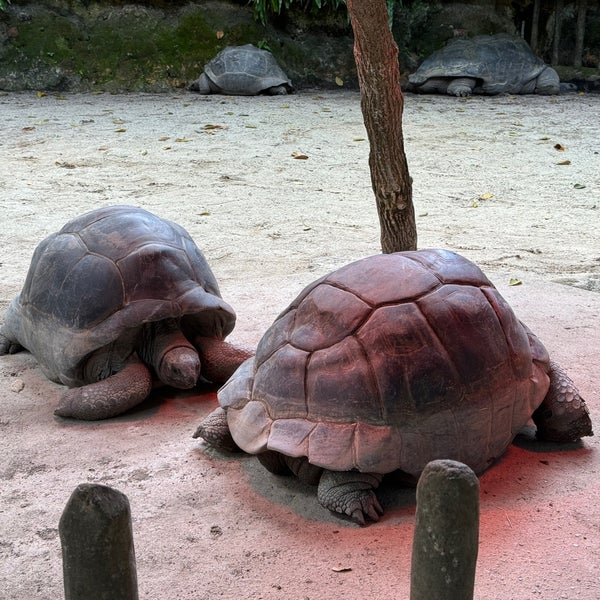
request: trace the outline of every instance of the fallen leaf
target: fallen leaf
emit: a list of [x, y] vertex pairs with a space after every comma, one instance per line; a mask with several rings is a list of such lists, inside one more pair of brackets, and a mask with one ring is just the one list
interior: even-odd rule
[[354, 140], [352, 141], [359, 142], [365, 141], [365, 138], [354, 138]]
[[559, 165], [570, 165], [571, 163], [571, 161], [569, 160], [565, 160], [558, 163], [556, 164]]
[[305, 160], [309, 158], [307, 155], [295, 151], [291, 153], [291, 155], [294, 159]]
[[163, 136], [158, 139], [158, 141], [162, 142], [167, 141], [170, 139], [168, 136]]
[[219, 40], [223, 38], [225, 34], [224, 33], [224, 32], [220, 30], [216, 32], [216, 36]]
[[539, 141], [547, 141], [551, 139], [548, 137], [543, 137], [539, 139], [541, 140]]
[[345, 84], [344, 83], [343, 79], [339, 77], [335, 77], [335, 83], [340, 87], [341, 87]]
[[558, 143], [554, 145], [554, 149], [561, 152], [565, 150], [565, 147]]
[[34, 126], [27, 126], [22, 128], [22, 131], [32, 131], [36, 129]]
[[209, 216], [211, 213], [209, 211], [206, 211], [199, 213], [199, 216]]
[[38, 91], [36, 94], [38, 98], [41, 98], [46, 96], [46, 93], [44, 92]]
[[494, 194], [490, 193], [483, 193], [485, 194], [481, 194], [479, 197], [480, 200], [488, 200], [494, 197]]
[[127, 131], [125, 128], [120, 128], [113, 131], [116, 133], [123, 133]]
[[120, 125], [120, 124], [124, 124], [127, 122], [121, 119], [114, 119], [113, 122], [113, 124]]
[[56, 160], [55, 165], [62, 168], [70, 169], [74, 169], [77, 167], [72, 163], [71, 163], [64, 161], [57, 161]]
[[472, 204], [472, 207], [475, 208], [479, 207], [479, 203], [478, 201], [474, 201]]
[[215, 130], [224, 129], [224, 126], [216, 124], [207, 124], [202, 128], [205, 130]]
[[509, 281], [509, 286], [515, 286], [522, 285], [522, 281], [517, 278], [510, 278]]
[[177, 138], [176, 137], [175, 142], [183, 143], [184, 142], [190, 142], [191, 140], [187, 138], [183, 137], [181, 138]]
[[587, 187], [583, 184], [582, 184], [577, 183], [573, 185], [574, 189], [583, 189]]
[[348, 572], [352, 571], [352, 568], [350, 567], [339, 566], [337, 567], [333, 567], [332, 570], [334, 572], [340, 573], [341, 572]]

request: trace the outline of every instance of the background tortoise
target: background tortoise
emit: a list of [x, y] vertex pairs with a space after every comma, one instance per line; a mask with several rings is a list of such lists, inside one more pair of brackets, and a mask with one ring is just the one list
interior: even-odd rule
[[308, 286], [276, 320], [258, 344], [256, 356], [246, 361], [218, 393], [220, 406], [203, 421], [195, 435], [217, 446], [254, 453], [273, 473], [293, 472], [306, 481], [317, 484], [320, 503], [363, 524], [366, 516], [377, 521], [382, 510], [373, 491], [385, 474], [399, 469], [416, 479], [429, 461], [442, 458], [466, 462], [478, 475], [503, 454], [517, 433], [533, 416], [540, 438], [566, 442], [592, 433], [588, 410], [569, 377], [549, 359], [543, 345], [515, 316], [509, 306], [477, 266], [457, 254], [439, 249], [372, 256], [347, 265]]
[[235, 312], [221, 298], [216, 280], [204, 257], [187, 232], [179, 225], [160, 218], [145, 210], [128, 206], [112, 206], [87, 213], [69, 222], [58, 232], [43, 240], [35, 250], [22, 292], [9, 305], [0, 334], [0, 355], [27, 349], [37, 358], [44, 373], [52, 380], [74, 388], [63, 394], [56, 415], [86, 419], [100, 419], [116, 415], [143, 401], [151, 391], [153, 371], [164, 384], [184, 389], [195, 385], [201, 372], [209, 380], [224, 382], [249, 354], [222, 341], [235, 325]]
[[251, 44], [226, 48], [216, 55], [205, 67], [204, 71], [197, 80], [190, 85], [190, 89], [203, 94], [218, 93], [230, 95], [255, 95], [259, 94], [280, 95], [291, 93], [293, 89], [292, 83], [280, 67], [271, 53], [256, 47]]
[[560, 90], [559, 76], [554, 69], [548, 66], [534, 54], [528, 44], [521, 38], [505, 34], [499, 34], [494, 36], [482, 35], [469, 39], [456, 39], [424, 60], [415, 73], [409, 75], [409, 87], [410, 91], [442, 93], [459, 96], [466, 96], [476, 93], [492, 95], [501, 93], [520, 94], [558, 94]]

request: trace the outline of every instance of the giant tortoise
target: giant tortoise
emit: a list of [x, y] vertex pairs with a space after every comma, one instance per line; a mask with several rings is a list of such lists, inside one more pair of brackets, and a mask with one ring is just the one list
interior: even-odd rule
[[284, 95], [293, 91], [292, 83], [269, 51], [258, 48], [251, 44], [240, 46], [227, 47], [216, 55], [210, 62], [205, 65], [204, 71], [197, 80], [190, 85], [190, 90], [205, 94], [218, 93], [228, 95], [256, 95], [260, 94], [275, 95]]
[[366, 518], [377, 520], [383, 511], [374, 492], [384, 475], [399, 470], [414, 481], [430, 460], [449, 459], [465, 463], [479, 475], [503, 454], [519, 431], [533, 418], [540, 439], [568, 442], [592, 434], [588, 410], [569, 377], [553, 362], [537, 337], [518, 320], [504, 299], [476, 265], [453, 252], [433, 249], [373, 256], [349, 264], [307, 286], [261, 338], [255, 357], [245, 361], [218, 394], [219, 407], [203, 421], [195, 434], [213, 445], [255, 454], [268, 469], [276, 473], [292, 472], [306, 481], [317, 484], [320, 504], [364, 524]]
[[560, 90], [560, 80], [556, 71], [533, 53], [528, 44], [521, 38], [505, 34], [482, 35], [467, 39], [454, 39], [424, 60], [415, 73], [409, 75], [409, 90], [417, 92], [442, 93], [459, 96], [468, 96], [474, 93], [493, 95], [504, 93], [515, 94], [558, 94]]
[[25, 349], [33, 353], [47, 377], [70, 388], [63, 396], [55, 413], [60, 416], [91, 420], [115, 416], [142, 402], [150, 393], [154, 373], [164, 384], [183, 389], [194, 387], [201, 374], [207, 379], [223, 383], [250, 354], [225, 342], [235, 323], [235, 311], [221, 298], [216, 280], [206, 260], [186, 230], [143, 209], [129, 206], [109, 206], [79, 216], [42, 241], [35, 250], [23, 289], [8, 307], [0, 333], [0, 355]]

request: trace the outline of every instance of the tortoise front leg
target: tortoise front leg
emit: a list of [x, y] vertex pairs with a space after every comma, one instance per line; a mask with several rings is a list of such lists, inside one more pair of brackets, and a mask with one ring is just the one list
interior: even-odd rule
[[318, 487], [318, 499], [322, 506], [334, 512], [348, 515], [353, 520], [361, 525], [365, 525], [367, 517], [376, 522], [384, 512], [374, 492], [379, 485], [383, 477], [382, 475], [373, 473], [361, 473], [357, 471], [340, 472], [324, 470], [321, 476]]
[[115, 374], [97, 382], [68, 390], [62, 397], [54, 414], [61, 417], [69, 417], [84, 420], [95, 420], [104, 419], [116, 416], [139, 404], [149, 395], [152, 388], [152, 375], [149, 369], [137, 356], [133, 355], [122, 370]]
[[201, 373], [204, 378], [214, 383], [224, 383], [230, 378], [240, 365], [254, 354], [250, 350], [238, 347], [233, 345], [228, 342], [216, 338], [197, 336], [194, 340], [194, 345], [199, 352], [201, 364]]
[[449, 84], [447, 88], [446, 93], [450, 95], [454, 95], [458, 97], [466, 97], [471, 95], [476, 85], [477, 81], [476, 79], [467, 77], [461, 77], [457, 78], [454, 78]]
[[211, 445], [222, 450], [233, 452], [240, 451], [232, 436], [228, 425], [226, 412], [223, 408], [218, 407], [205, 418], [198, 427], [193, 435], [193, 438], [201, 438]]

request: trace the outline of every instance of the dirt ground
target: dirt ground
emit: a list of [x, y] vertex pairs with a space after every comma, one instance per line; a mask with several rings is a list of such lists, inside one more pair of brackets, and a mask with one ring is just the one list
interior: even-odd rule
[[[187, 228], [205, 253], [219, 281], [223, 297], [237, 310], [238, 323], [229, 340], [254, 347], [269, 324], [308, 282], [354, 259], [379, 252], [379, 232], [367, 161], [368, 149], [357, 92], [305, 92], [289, 97], [202, 97], [186, 93], [152, 96], [7, 94], [0, 96], [0, 314], [21, 288], [36, 244], [71, 218], [93, 208], [120, 203], [142, 206]], [[58, 522], [68, 498], [79, 482], [101, 482], [126, 493], [132, 508], [140, 599], [408, 599], [415, 494], [390, 481], [379, 492], [386, 513], [380, 522], [364, 528], [333, 516], [319, 506], [314, 489], [265, 472], [253, 457], [229, 456], [208, 449], [191, 436], [199, 422], [216, 404], [214, 388], [181, 393], [159, 388], [140, 408], [122, 417], [90, 424], [52, 416], [62, 388], [44, 379], [33, 357], [25, 353], [0, 358], [0, 597], [9, 600], [62, 598], [62, 567]], [[405, 144], [412, 176], [420, 247], [440, 246], [456, 250], [478, 263], [579, 386], [590, 407], [597, 434], [600, 427], [600, 175], [600, 96], [571, 94], [559, 97], [475, 97], [405, 96]], [[475, 595], [478, 600], [597, 600], [600, 596], [600, 461], [598, 436], [570, 446], [542, 445], [524, 438], [512, 445], [503, 459], [481, 477], [480, 545]]]

